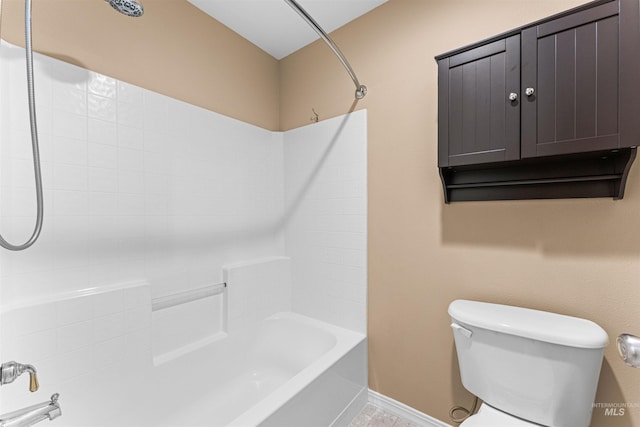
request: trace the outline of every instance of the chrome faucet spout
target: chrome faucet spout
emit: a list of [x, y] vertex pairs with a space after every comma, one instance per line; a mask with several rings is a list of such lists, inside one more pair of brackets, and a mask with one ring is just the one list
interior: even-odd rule
[[8, 413], [0, 415], [0, 427], [28, 427], [38, 423], [47, 419], [52, 420], [62, 415], [60, 404], [58, 402], [59, 395], [57, 393], [52, 395], [50, 400]]

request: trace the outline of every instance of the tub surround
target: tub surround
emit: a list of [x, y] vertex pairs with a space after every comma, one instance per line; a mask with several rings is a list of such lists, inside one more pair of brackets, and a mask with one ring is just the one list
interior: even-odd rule
[[[36, 248], [18, 253], [6, 251], [0, 252], [0, 296], [3, 306], [77, 290], [139, 280], [148, 281], [153, 298], [221, 281], [222, 265], [240, 260], [284, 254], [284, 241], [277, 225], [282, 214], [283, 186], [283, 135], [262, 129], [43, 55], [34, 54], [37, 114], [41, 146], [45, 208], [44, 228]], [[27, 108], [25, 93], [24, 50], [2, 42], [0, 50], [0, 136], [2, 140], [0, 204], [0, 224], [10, 240], [18, 240], [32, 228], [35, 209]]]
[[284, 132], [285, 197], [284, 230], [286, 253], [292, 256], [292, 307], [294, 311], [366, 334], [367, 274], [367, 128], [366, 111], [359, 111], [354, 113]]
[[[0, 316], [3, 353], [14, 355], [21, 360], [35, 356], [41, 384], [40, 395], [59, 393], [64, 416], [55, 422], [61, 426], [192, 426], [205, 426], [213, 419], [216, 426], [298, 425], [301, 419], [317, 425], [346, 426], [351, 418], [341, 417], [342, 413], [352, 414], [364, 405], [367, 393], [366, 340], [365, 335], [290, 312], [277, 313], [249, 324], [213, 343], [185, 350], [160, 364], [153, 363], [151, 337], [152, 318], [149, 285], [143, 281], [94, 291], [76, 292], [36, 304], [3, 310]], [[28, 404], [34, 395], [26, 391], [27, 383], [18, 382], [0, 390], [0, 414]], [[274, 269], [274, 263], [260, 262], [261, 269]], [[288, 265], [275, 262], [275, 269]], [[188, 326], [183, 319], [181, 326]]]
[[[233, 337], [249, 334], [264, 317], [283, 310], [307, 315], [291, 322], [314, 323], [321, 329], [340, 331], [350, 344], [337, 344], [320, 356], [312, 374], [304, 374], [313, 387], [300, 382], [301, 367], [292, 387], [286, 379], [277, 387], [281, 402], [250, 419], [257, 422], [295, 417], [305, 399], [325, 395], [327, 406], [314, 415], [345, 426], [366, 398], [366, 111], [359, 112], [283, 133], [268, 131], [42, 55], [35, 54], [36, 94], [40, 133], [45, 205], [44, 230], [36, 247], [23, 252], [0, 251], [1, 312], [0, 359], [24, 361], [36, 365], [42, 388], [39, 396], [59, 392], [64, 415], [56, 425], [100, 425], [100, 420], [82, 410], [98, 403], [120, 408], [125, 417], [137, 411], [154, 426], [172, 417], [136, 406], [168, 407], [180, 399], [183, 417], [204, 415], [195, 409], [199, 396], [187, 393], [194, 380], [178, 388], [180, 360], [232, 346]], [[32, 227], [34, 212], [26, 101], [21, 89], [24, 85], [24, 50], [3, 42], [0, 46], [0, 171], [0, 223], [8, 239], [15, 240]], [[225, 281], [232, 287], [220, 294], [153, 312], [151, 301]], [[0, 413], [31, 404], [34, 397], [15, 384], [0, 389]], [[157, 396], [143, 404], [133, 398], [143, 390], [159, 392], [168, 384], [175, 384], [178, 394]], [[303, 388], [306, 394], [295, 397], [301, 406], [284, 404]], [[223, 417], [225, 424], [248, 408]], [[228, 360], [210, 366], [220, 370]], [[328, 378], [316, 380], [324, 372], [332, 372]], [[272, 356], [286, 361], [286, 356], [276, 352]]]
[[[329, 285], [313, 291], [323, 299], [312, 311], [319, 316], [333, 317], [338, 324], [364, 331], [364, 323], [353, 321], [351, 311], [364, 315], [366, 300], [366, 114], [365, 110], [283, 133], [268, 131], [46, 56], [35, 54], [36, 98], [41, 144], [46, 223], [37, 247], [21, 252], [0, 251], [2, 306], [18, 304], [83, 289], [141, 280], [149, 282], [152, 299], [222, 281], [222, 266], [246, 260], [276, 256], [292, 256], [293, 281], [332, 278]], [[35, 212], [28, 131], [28, 111], [24, 94], [24, 49], [2, 42], [0, 50], [0, 127], [2, 142], [0, 204], [0, 224], [11, 241], [30, 231]], [[292, 309], [303, 312], [311, 291], [293, 289]], [[331, 298], [337, 299], [333, 315], [323, 315], [319, 308]], [[303, 277], [297, 272], [309, 264], [311, 273]]]
[[159, 365], [251, 327], [263, 319], [277, 313], [291, 311], [291, 259], [287, 257], [269, 257], [235, 263], [223, 266], [224, 287], [220, 293], [196, 299], [164, 309], [152, 309], [153, 349], [154, 364]]
[[291, 291], [292, 287], [291, 274], [291, 257], [272, 257], [227, 265], [223, 267], [224, 281], [228, 286], [223, 303], [227, 314], [223, 332], [230, 333], [242, 330], [275, 313], [286, 311], [291, 311]]
[[[30, 361], [38, 371], [40, 388], [35, 394], [27, 391], [28, 383], [21, 377], [10, 385], [0, 388], [0, 413], [5, 413], [44, 400], [54, 393], [60, 393], [64, 416], [74, 406], [64, 394], [80, 394], [93, 384], [99, 384], [109, 377], [127, 377], [151, 366], [151, 319], [150, 288], [146, 282], [130, 282], [91, 290], [70, 292], [53, 298], [46, 298], [23, 305], [3, 306], [0, 316], [0, 347], [3, 360]], [[56, 421], [65, 422], [63, 417]]]

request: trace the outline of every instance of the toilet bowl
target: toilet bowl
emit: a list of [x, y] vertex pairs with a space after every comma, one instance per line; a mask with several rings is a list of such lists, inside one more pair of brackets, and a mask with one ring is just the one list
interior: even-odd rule
[[465, 427], [531, 427], [535, 426], [558, 427], [589, 427], [604, 350], [608, 342], [608, 336], [602, 328], [590, 320], [519, 307], [464, 300], [455, 300], [449, 306], [449, 311], [462, 383], [466, 389], [480, 398], [484, 402], [477, 414], [470, 417], [461, 424]]
[[538, 424], [532, 423], [512, 416], [483, 403], [476, 414], [470, 417], [459, 425], [461, 427], [542, 427]]

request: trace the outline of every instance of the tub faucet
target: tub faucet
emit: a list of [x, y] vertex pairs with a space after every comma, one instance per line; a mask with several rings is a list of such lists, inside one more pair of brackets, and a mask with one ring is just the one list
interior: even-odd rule
[[29, 389], [32, 393], [38, 390], [39, 386], [35, 367], [28, 364], [23, 364], [13, 361], [7, 362], [0, 365], [0, 385], [8, 384], [12, 382], [24, 372], [28, 372], [30, 376], [30, 385]]
[[51, 400], [30, 406], [25, 408], [1, 415], [0, 416], [0, 427], [28, 427], [47, 419], [52, 420], [62, 415], [60, 405], [58, 401], [59, 394], [57, 393], [51, 396]]

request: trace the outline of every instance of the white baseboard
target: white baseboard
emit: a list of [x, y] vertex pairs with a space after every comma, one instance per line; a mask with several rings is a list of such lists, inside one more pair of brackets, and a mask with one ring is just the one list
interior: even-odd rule
[[452, 426], [417, 410], [411, 407], [384, 395], [369, 389], [368, 398], [369, 402], [385, 411], [404, 418], [423, 427], [452, 427]]

